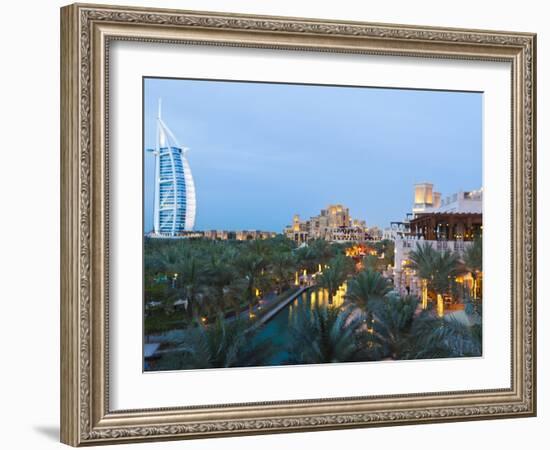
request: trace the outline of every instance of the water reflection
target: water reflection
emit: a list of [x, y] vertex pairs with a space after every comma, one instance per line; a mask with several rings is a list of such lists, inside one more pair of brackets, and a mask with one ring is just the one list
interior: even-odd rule
[[304, 307], [311, 310], [317, 305], [323, 306], [331, 304], [332, 306], [339, 307], [344, 303], [348, 283], [344, 282], [338, 289], [332, 299], [332, 303], [329, 302], [329, 293], [327, 289], [317, 288], [313, 288], [303, 294], [297, 298], [264, 325], [260, 332], [255, 337], [255, 339], [265, 340], [269, 340], [272, 345], [278, 349], [269, 364], [276, 365], [283, 363], [286, 359], [288, 355], [286, 349], [292, 337], [289, 328], [293, 320], [294, 315], [299, 314]]
[[[295, 310], [300, 308], [302, 304], [308, 306], [312, 310], [317, 306], [331, 305], [335, 307], [339, 307], [344, 303], [347, 290], [347, 282], [344, 282], [338, 289], [332, 298], [332, 302], [329, 301], [329, 293], [327, 289], [321, 288], [314, 288], [303, 294], [292, 302], [288, 307], [288, 314], [291, 318]], [[283, 314], [284, 310], [279, 313], [279, 314]]]

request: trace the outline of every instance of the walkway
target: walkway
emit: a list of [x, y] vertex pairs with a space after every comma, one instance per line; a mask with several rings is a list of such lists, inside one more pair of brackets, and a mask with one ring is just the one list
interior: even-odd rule
[[269, 311], [264, 315], [258, 319], [250, 329], [253, 330], [266, 323], [273, 317], [283, 309], [291, 302], [300, 296], [310, 288], [313, 286], [305, 286], [300, 288], [300, 289], [281, 301]]

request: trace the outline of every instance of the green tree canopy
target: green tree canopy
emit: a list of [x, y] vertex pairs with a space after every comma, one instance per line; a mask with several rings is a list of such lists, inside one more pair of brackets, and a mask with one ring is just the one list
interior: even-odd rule
[[353, 278], [348, 284], [346, 299], [350, 301], [366, 313], [368, 307], [368, 303], [373, 300], [382, 298], [391, 290], [391, 286], [388, 280], [379, 273], [370, 269], [362, 271]]
[[290, 325], [291, 338], [288, 348], [288, 363], [295, 364], [307, 364], [354, 361], [360, 359], [361, 349], [357, 344], [356, 331], [362, 323], [361, 319], [357, 314], [354, 318], [352, 309], [319, 304], [315, 304], [311, 310], [303, 305], [296, 312]]
[[417, 247], [409, 253], [410, 262], [409, 267], [415, 270], [420, 278], [427, 280], [428, 284], [428, 289], [432, 291], [436, 294], [445, 294], [450, 292], [454, 278], [462, 272], [460, 261], [458, 254], [447, 249], [441, 251], [434, 249], [430, 243], [425, 242], [421, 244], [417, 243]]

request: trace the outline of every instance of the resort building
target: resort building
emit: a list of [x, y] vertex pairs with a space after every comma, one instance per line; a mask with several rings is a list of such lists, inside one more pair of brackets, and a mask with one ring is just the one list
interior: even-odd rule
[[[429, 183], [421, 183], [414, 186], [414, 201], [411, 214], [410, 212], [402, 222], [392, 222], [389, 229], [384, 230], [384, 238], [390, 239], [395, 242], [395, 255], [393, 273], [395, 289], [401, 294], [421, 295], [422, 286], [414, 271], [409, 268], [409, 253], [417, 248], [417, 245], [426, 243], [438, 251], [450, 250], [462, 255], [465, 249], [472, 245], [474, 239], [482, 234], [482, 190], [470, 191], [461, 191], [444, 198], [438, 193], [433, 191], [433, 185]], [[465, 284], [473, 282], [465, 277], [460, 280]]]
[[[449, 250], [462, 255], [465, 249], [472, 245], [472, 241], [466, 241], [458, 240], [454, 241], [438, 240], [425, 240], [421, 238], [408, 237], [395, 240], [393, 277], [394, 281], [394, 289], [402, 295], [408, 294], [420, 296], [422, 291], [422, 283], [413, 270], [407, 267], [410, 263], [409, 255], [411, 251], [416, 249], [419, 244], [424, 245], [425, 243], [439, 251]], [[463, 281], [468, 282], [468, 280]]]
[[419, 183], [414, 185], [414, 203], [412, 209], [413, 213], [423, 212], [427, 212], [433, 209], [437, 209], [440, 205], [441, 199], [441, 194], [438, 192], [433, 192], [433, 184], [429, 183]]
[[376, 226], [374, 226], [368, 228], [368, 234], [370, 239], [368, 240], [373, 240], [375, 241], [383, 239], [383, 230]]
[[[255, 240], [257, 239], [262, 240], [276, 237], [277, 233], [269, 231], [253, 230], [238, 230], [234, 231], [220, 230], [209, 230], [205, 231], [182, 231], [177, 236], [173, 236], [175, 238], [200, 239], [201, 238], [212, 240], [235, 240], [240, 241]], [[157, 238], [170, 238], [171, 236], [164, 236], [153, 233], [149, 233], [146, 237]]]
[[350, 242], [363, 242], [371, 239], [368, 233], [365, 228], [359, 227], [355, 227], [351, 226], [347, 227], [343, 226], [344, 227], [333, 228], [329, 228], [325, 236], [325, 239], [331, 242], [337, 242], [341, 243]]
[[418, 214], [409, 221], [409, 236], [420, 238], [427, 240], [464, 241], [472, 240], [477, 236], [481, 235], [482, 231], [482, 214], [465, 212], [461, 213], [449, 212], [436, 212], [428, 213]]
[[324, 239], [331, 242], [361, 242], [376, 239], [381, 237], [381, 232], [376, 228], [372, 228], [376, 233], [376, 238], [371, 233], [371, 229], [367, 228], [365, 220], [354, 219], [350, 218], [349, 209], [340, 204], [333, 204], [322, 210], [319, 215], [310, 218], [304, 221], [301, 220], [299, 215], [295, 214], [291, 225], [285, 228], [284, 233], [286, 237], [300, 244], [315, 239]]
[[235, 239], [241, 241], [252, 240], [261, 239], [259, 240], [267, 239], [275, 237], [277, 233], [273, 232], [264, 231], [256, 230], [242, 230], [234, 232], [236, 233]]
[[383, 233], [383, 238], [393, 240], [410, 236], [427, 239], [435, 239], [436, 235], [447, 240], [467, 238], [466, 234], [480, 234], [482, 227], [482, 213], [483, 193], [482, 189], [471, 191], [460, 191], [444, 198], [437, 192], [433, 192], [433, 183], [419, 183], [414, 185], [414, 201], [412, 207], [412, 212], [407, 214], [404, 220], [391, 222], [390, 227], [385, 229]]
[[217, 230], [204, 231], [204, 237], [208, 239], [215, 240], [235, 240], [240, 241], [255, 240], [257, 239], [262, 240], [271, 238], [275, 237], [277, 233], [268, 231], [254, 230], [239, 230], [235, 231]]
[[[394, 227], [388, 227], [383, 229], [382, 238], [384, 240], [396, 240], [398, 237], [398, 230], [393, 228]], [[398, 223], [396, 222], [392, 222], [392, 224]]]
[[171, 237], [176, 237], [193, 230], [195, 222], [196, 208], [195, 185], [186, 155], [189, 149], [180, 145], [174, 135], [161, 118], [161, 102], [160, 99], [157, 120], [157, 137], [155, 149], [148, 149], [155, 155], [155, 180], [153, 234], [158, 236]]
[[441, 193], [433, 191], [433, 184], [429, 183], [419, 183], [414, 185], [414, 201], [412, 209], [412, 214], [433, 213], [444, 213], [448, 212], [457, 213], [482, 213], [482, 189], [471, 191], [460, 191], [444, 198], [441, 198]]

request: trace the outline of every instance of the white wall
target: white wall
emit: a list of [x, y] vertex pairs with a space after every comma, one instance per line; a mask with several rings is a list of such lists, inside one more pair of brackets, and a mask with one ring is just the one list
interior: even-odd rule
[[[59, 409], [59, 350], [59, 148], [59, 8], [63, 1], [6, 2], [2, 5], [1, 48], [2, 58], [0, 108], [1, 147], [0, 174], [2, 209], [0, 224], [1, 247], [0, 290], [1, 346], [0, 399], [2, 448], [56, 449]], [[546, 82], [550, 77], [550, 34], [547, 30], [549, 15], [544, 8], [546, 2], [527, 0], [521, 2], [465, 0], [457, 2], [399, 0], [391, 2], [264, 0], [167, 0], [155, 2], [134, 0], [127, 4], [150, 6], [383, 22], [513, 30], [538, 32], [539, 175], [549, 168], [548, 139], [544, 125], [549, 123], [550, 96]], [[313, 433], [150, 444], [141, 444], [139, 449], [168, 448], [206, 449], [335, 448], [346, 446], [361, 448], [395, 448], [452, 449], [477, 448], [487, 444], [497, 449], [528, 448], [543, 448], [542, 437], [547, 436], [550, 425], [548, 367], [548, 329], [541, 323], [550, 311], [546, 297], [549, 292], [547, 285], [539, 282], [539, 418]], [[550, 193], [549, 177], [539, 176], [539, 230], [548, 229], [548, 208], [541, 200]], [[539, 233], [539, 255], [548, 248], [547, 234]], [[539, 280], [544, 277], [549, 265], [539, 256]]]

